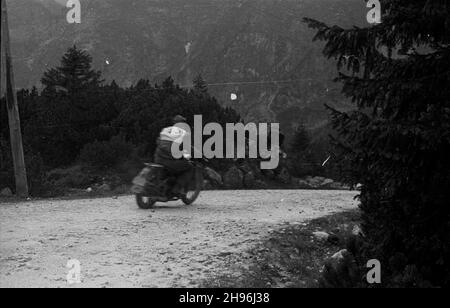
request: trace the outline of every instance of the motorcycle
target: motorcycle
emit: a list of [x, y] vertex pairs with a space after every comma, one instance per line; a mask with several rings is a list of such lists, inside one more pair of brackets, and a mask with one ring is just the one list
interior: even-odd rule
[[[140, 209], [152, 209], [156, 202], [166, 202], [179, 200], [180, 198], [174, 195], [172, 191], [176, 181], [177, 177], [169, 172], [164, 166], [153, 163], [146, 163], [144, 169], [134, 179], [131, 191], [135, 194], [137, 204]], [[186, 194], [181, 199], [185, 205], [189, 205], [193, 204], [200, 194], [203, 184], [203, 165], [199, 162], [190, 160], [190, 163], [193, 164], [192, 179], [185, 188]]]

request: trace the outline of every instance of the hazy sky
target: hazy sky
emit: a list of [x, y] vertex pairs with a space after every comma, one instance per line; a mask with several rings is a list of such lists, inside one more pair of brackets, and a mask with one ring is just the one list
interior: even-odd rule
[[64, 6], [66, 6], [66, 4], [68, 0], [35, 0], [33, 1], [46, 3], [53, 2], [54, 2]]

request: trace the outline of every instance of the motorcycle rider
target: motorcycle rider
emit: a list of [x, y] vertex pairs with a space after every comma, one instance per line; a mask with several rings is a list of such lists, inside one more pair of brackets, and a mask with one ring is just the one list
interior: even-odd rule
[[176, 196], [181, 198], [185, 196], [187, 184], [191, 181], [193, 174], [192, 175], [193, 168], [192, 164], [184, 157], [177, 159], [174, 158], [171, 150], [173, 142], [181, 144], [181, 143], [184, 138], [190, 138], [189, 133], [178, 125], [186, 122], [186, 118], [180, 115], [176, 115], [172, 120], [172, 126], [164, 128], [161, 132], [157, 142], [157, 148], [154, 155], [154, 162], [164, 166], [169, 172], [171, 174], [177, 177], [175, 184], [172, 191]]

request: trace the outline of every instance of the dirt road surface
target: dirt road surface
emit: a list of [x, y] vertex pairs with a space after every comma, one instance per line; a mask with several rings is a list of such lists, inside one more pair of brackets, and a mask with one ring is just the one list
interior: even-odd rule
[[[233, 264], [243, 264], [251, 257], [246, 252], [274, 230], [290, 224], [297, 224], [306, 220], [349, 209], [355, 208], [358, 203], [352, 199], [356, 193], [347, 191], [277, 191], [269, 190], [265, 191], [204, 191], [193, 206], [185, 206], [180, 202], [160, 204], [153, 210], [138, 210], [133, 196], [77, 200], [52, 200], [0, 204], [0, 287], [197, 287], [203, 279], [220, 275]], [[81, 284], [69, 285], [66, 278], [69, 270], [66, 266], [69, 259], [78, 259], [81, 265]]]

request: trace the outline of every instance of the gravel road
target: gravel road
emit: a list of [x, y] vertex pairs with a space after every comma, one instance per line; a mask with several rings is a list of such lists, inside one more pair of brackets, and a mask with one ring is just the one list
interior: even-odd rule
[[193, 206], [185, 206], [178, 202], [157, 205], [156, 209], [147, 211], [138, 209], [132, 196], [76, 200], [50, 200], [0, 204], [0, 287], [68, 287], [66, 262], [70, 259], [78, 259], [81, 264], [81, 284], [71, 285], [77, 287], [197, 287], [202, 279], [221, 275], [230, 262], [246, 263], [245, 252], [271, 233], [275, 229], [332, 213], [354, 208], [358, 205], [353, 199], [355, 192], [345, 191], [268, 190], [264, 191], [204, 191]]

